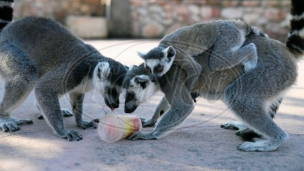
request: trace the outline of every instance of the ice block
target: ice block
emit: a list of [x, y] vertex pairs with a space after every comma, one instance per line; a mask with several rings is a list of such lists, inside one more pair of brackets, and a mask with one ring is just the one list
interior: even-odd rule
[[131, 115], [127, 114], [123, 115], [111, 114], [107, 114], [100, 118], [98, 126], [98, 133], [101, 139], [102, 140], [108, 143], [112, 143], [125, 138], [135, 131], [139, 131], [142, 127], [141, 121], [139, 117], [135, 115]]

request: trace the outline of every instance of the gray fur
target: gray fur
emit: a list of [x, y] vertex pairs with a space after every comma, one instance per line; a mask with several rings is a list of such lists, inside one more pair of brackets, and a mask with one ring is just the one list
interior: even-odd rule
[[202, 23], [196, 24], [178, 29], [170, 34], [165, 36], [161, 41], [158, 47], [155, 48], [146, 54], [139, 54], [144, 59], [147, 66], [150, 67], [152, 77], [160, 77], [165, 73], [159, 74], [153, 70], [155, 66], [151, 64], [152, 60], [158, 60], [159, 65], [164, 67], [168, 65], [169, 67], [173, 64], [166, 61], [169, 61], [160, 59], [165, 58], [169, 55], [163, 51], [165, 49], [172, 46], [174, 55], [174, 63], [187, 72], [187, 76], [185, 84], [190, 91], [202, 71], [202, 67], [192, 58], [211, 48], [213, 48], [209, 63], [211, 69], [217, 71], [231, 68], [241, 63], [245, 66], [245, 71], [249, 71], [255, 67], [257, 62], [256, 46], [252, 43], [242, 46], [247, 36], [251, 33], [255, 33], [260, 34], [257, 30], [253, 28], [246, 23], [239, 20], [220, 20], [214, 22]]
[[14, 2], [6, 1], [0, 1], [0, 8], [7, 7], [11, 7], [13, 3]]
[[[166, 100], [171, 106], [157, 124], [153, 131], [148, 133], [135, 132], [127, 138], [131, 140], [144, 139], [159, 139], [171, 131], [176, 127], [190, 114], [194, 107], [194, 103], [191, 99], [190, 93], [198, 93], [203, 97], [209, 99], [221, 99], [231, 109], [242, 122], [241, 124], [229, 123], [221, 127], [227, 128], [236, 127], [242, 129], [237, 133], [241, 136], [250, 133], [256, 133], [263, 136], [263, 140], [255, 137], [252, 142], [246, 142], [238, 146], [238, 150], [249, 151], [272, 151], [276, 149], [288, 138], [288, 134], [281, 129], [278, 125], [274, 123], [273, 118], [285, 92], [295, 83], [297, 76], [297, 60], [304, 55], [304, 36], [303, 32], [304, 28], [304, 23], [298, 22], [303, 18], [304, 10], [303, 6], [304, 0], [292, 0], [292, 8], [291, 33], [288, 37], [287, 45], [275, 40], [269, 38], [263, 34], [257, 34], [257, 30], [251, 30], [244, 43], [243, 47], [252, 44], [256, 45], [258, 60], [256, 67], [246, 72], [242, 65], [238, 64], [230, 68], [221, 71], [213, 70], [210, 65], [214, 47], [209, 47], [209, 50], [192, 58], [201, 66], [202, 70], [198, 79], [190, 92], [185, 85], [188, 76], [183, 67], [176, 63], [173, 64], [168, 72], [158, 79], [158, 83], [160, 88], [165, 95]], [[194, 32], [185, 37], [193, 40]], [[135, 98], [127, 103], [139, 100]], [[163, 100], [158, 107], [163, 106], [164, 102]], [[136, 91], [143, 93], [144, 89]], [[154, 113], [154, 116], [158, 117], [158, 113]], [[128, 88], [124, 91], [129, 92]]]
[[[221, 125], [222, 128], [227, 129], [234, 129], [238, 130], [236, 133], [236, 135], [240, 136], [245, 140], [252, 140], [252, 139], [257, 137], [260, 138], [261, 136], [253, 131], [252, 129], [248, 128], [249, 127], [244, 124], [245, 123], [233, 121], [230, 121], [226, 123]], [[281, 103], [283, 99], [284, 98], [279, 98], [275, 100], [271, 100], [269, 104], [266, 105], [266, 112], [268, 111], [269, 116], [272, 118], [274, 118]]]
[[221, 128], [228, 129], [232, 129], [237, 130], [236, 135], [237, 135], [243, 138], [244, 140], [251, 141], [255, 138], [261, 138], [261, 136], [249, 128], [248, 127], [248, 126], [241, 122], [234, 121], [230, 121], [226, 123], [221, 125]]
[[[61, 109], [61, 113], [63, 117], [69, 117], [73, 116], [72, 112], [67, 109]], [[41, 120], [45, 118], [43, 118], [43, 113], [41, 111], [38, 103], [37, 102], [36, 100], [34, 103], [37, 108], [41, 113], [39, 114], [37, 118]]]
[[[245, 72], [242, 65], [239, 64], [229, 69], [218, 71], [213, 70], [209, 66], [211, 56], [213, 53], [212, 48], [193, 58], [201, 65], [202, 69], [200, 76], [191, 91], [199, 93], [203, 97], [209, 99], [219, 99], [223, 101], [249, 129], [263, 136], [264, 140], [255, 138], [253, 142], [247, 142], [238, 146], [238, 150], [249, 151], [272, 151], [278, 148], [280, 144], [288, 138], [288, 134], [284, 132], [272, 119], [274, 113], [269, 110], [274, 103], [278, 106], [284, 92], [290, 88], [295, 83], [297, 76], [297, 55], [284, 44], [280, 42], [266, 37], [259, 34], [249, 34], [243, 45], [256, 44], [258, 57], [257, 67], [249, 71]], [[174, 129], [190, 114], [194, 107], [189, 91], [185, 85], [187, 74], [178, 64], [173, 64], [168, 72], [158, 80], [160, 89], [164, 92], [166, 100], [171, 106], [158, 123], [152, 132], [147, 133], [135, 132], [127, 138], [131, 140], [144, 139], [159, 139]]]
[[159, 104], [153, 113], [153, 116], [149, 119], [143, 119], [143, 118], [141, 119], [143, 127], [146, 127], [153, 126], [162, 115], [169, 109], [170, 109], [170, 105], [167, 101], [165, 97], [163, 97], [160, 102]]
[[27, 96], [34, 88], [39, 108], [44, 117], [57, 136], [65, 138], [69, 140], [79, 140], [83, 137], [76, 131], [72, 130], [68, 130], [64, 127], [62, 119], [62, 113], [58, 99], [65, 94], [68, 93], [70, 97], [70, 101], [77, 126], [81, 128], [96, 127], [95, 121], [86, 121], [82, 119], [82, 109], [84, 93], [94, 88], [103, 95], [106, 104], [111, 108], [117, 108], [119, 104], [119, 96], [121, 89], [123, 78], [127, 70], [123, 65], [109, 58], [102, 56], [96, 49], [91, 46], [86, 44], [62, 26], [55, 22], [44, 18], [27, 17], [20, 20], [13, 22], [5, 27], [0, 34], [0, 75], [3, 79], [5, 86], [4, 96], [0, 105], [0, 127], [5, 131], [14, 131], [19, 130], [20, 121], [9, 116], [12, 110], [16, 108]]
[[[151, 81], [145, 69], [144, 64], [141, 64], [141, 65], [137, 67], [137, 66], [134, 67], [125, 75], [123, 83], [123, 94], [124, 94], [126, 98], [125, 103], [125, 111], [126, 113], [130, 113], [134, 111], [140, 104], [144, 102], [148, 99], [155, 94], [155, 92], [159, 90], [158, 84], [154, 82], [151, 82]], [[141, 80], [140, 82], [136, 81], [134, 81], [138, 79]]]

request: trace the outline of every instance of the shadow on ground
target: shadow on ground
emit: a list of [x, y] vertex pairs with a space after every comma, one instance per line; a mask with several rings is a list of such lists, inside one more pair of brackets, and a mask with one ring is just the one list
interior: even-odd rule
[[[84, 139], [78, 142], [72, 142], [56, 137], [44, 120], [37, 120], [38, 111], [34, 106], [35, 97], [33, 91], [23, 104], [13, 111], [12, 116], [20, 118], [28, 118], [34, 121], [33, 125], [22, 126], [20, 131], [12, 133], [6, 133], [0, 132], [0, 171], [16, 170], [21, 171], [32, 171], [85, 170], [143, 170], [147, 171], [164, 170], [281, 170], [304, 170], [304, 131], [304, 109], [303, 105], [304, 85], [303, 81], [304, 73], [304, 64], [303, 61], [300, 65], [299, 82], [287, 94], [280, 108], [275, 120], [290, 135], [289, 139], [285, 142], [274, 152], [241, 152], [236, 149], [237, 145], [243, 142], [240, 138], [235, 135], [235, 131], [221, 129], [219, 125], [229, 120], [236, 120], [232, 113], [226, 110], [225, 106], [220, 102], [213, 102], [202, 99], [199, 100], [194, 111], [178, 130], [159, 140], [143, 141], [132, 141], [124, 140], [111, 144], [103, 142], [99, 139], [96, 128], [83, 130], [76, 127], [73, 117], [63, 119], [68, 129], [76, 129], [82, 134]], [[99, 48], [104, 55], [112, 57], [127, 64], [138, 64], [142, 62], [136, 55], [136, 50], [148, 50], [157, 44], [157, 41], [121, 41], [115, 40], [113, 41], [87, 41], [91, 44]], [[84, 109], [86, 119], [98, 118], [107, 113], [112, 113], [105, 106], [101, 97], [92, 92], [86, 95]], [[139, 107], [135, 114], [148, 119], [162, 96], [159, 92], [153, 99]], [[60, 100], [62, 108], [70, 108], [65, 97]], [[123, 114], [123, 105], [115, 112]], [[146, 128], [142, 130], [151, 132], [152, 128]]]

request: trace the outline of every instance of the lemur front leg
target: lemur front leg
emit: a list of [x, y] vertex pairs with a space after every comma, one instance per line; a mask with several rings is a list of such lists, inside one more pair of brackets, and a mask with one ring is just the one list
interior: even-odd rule
[[176, 64], [181, 67], [184, 71], [186, 71], [187, 76], [186, 80], [185, 85], [190, 93], [194, 85], [198, 79], [202, 71], [202, 67], [199, 63], [195, 61], [193, 57], [178, 49], [176, 55], [174, 62]]
[[74, 115], [77, 126], [83, 129], [85, 129], [89, 127], [97, 128], [97, 125], [98, 119], [94, 119], [90, 121], [87, 121], [83, 120], [82, 116], [83, 112], [83, 104], [84, 94], [82, 93], [70, 92], [72, 93], [69, 93], [70, 98], [70, 102], [72, 106], [72, 111]]
[[164, 115], [161, 119], [156, 126], [153, 131], [148, 133], [136, 132], [127, 137], [128, 140], [137, 140], [141, 139], [146, 140], [158, 139], [162, 137], [167, 134], [184, 121], [187, 117], [192, 111], [194, 107], [194, 103], [189, 91], [188, 90], [185, 86], [178, 82], [175, 88], [175, 89], [168, 90], [168, 89], [164, 91], [166, 96], [166, 99], [171, 102], [171, 107]]
[[[66, 109], [61, 109], [61, 113], [63, 117], [69, 117], [73, 116], [72, 112], [70, 110]], [[44, 119], [43, 116], [43, 114], [41, 113], [36, 117], [40, 120]], [[36, 100], [35, 103], [34, 103], [38, 110], [41, 112], [40, 108]]]
[[[170, 108], [170, 104], [167, 101], [165, 97], [163, 97], [160, 102], [156, 108], [152, 117], [153, 118], [147, 119], [141, 118], [141, 120], [143, 127], [147, 127], [154, 126], [158, 119], [160, 117]], [[196, 103], [196, 99], [199, 95], [198, 93], [192, 92], [191, 95], [192, 98], [195, 103]]]
[[143, 127], [147, 127], [154, 126], [154, 125], [157, 121], [159, 117], [163, 115], [170, 107], [170, 106], [167, 101], [165, 97], [163, 97], [160, 102], [156, 108], [152, 117], [153, 118], [147, 119], [141, 118], [141, 120]]
[[75, 130], [69, 130], [65, 129], [59, 103], [58, 97], [56, 92], [49, 87], [47, 87], [47, 86], [49, 82], [42, 83], [38, 82], [36, 85], [35, 90], [35, 94], [42, 113], [43, 113], [44, 117], [47, 122], [51, 127], [56, 135], [60, 137], [68, 139], [69, 141], [73, 141], [74, 140], [78, 141], [82, 139], [82, 136]]

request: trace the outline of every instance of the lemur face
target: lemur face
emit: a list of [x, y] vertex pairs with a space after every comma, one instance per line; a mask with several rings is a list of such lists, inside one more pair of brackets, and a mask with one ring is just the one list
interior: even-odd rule
[[104, 98], [105, 103], [111, 110], [115, 110], [114, 109], [119, 107], [119, 98], [121, 90], [121, 87], [119, 86], [114, 86], [112, 85], [111, 87], [107, 86], [105, 87], [105, 91], [103, 96]]
[[158, 86], [157, 83], [155, 83], [151, 82], [150, 76], [148, 74], [143, 64], [138, 67], [135, 67], [131, 68], [125, 77], [123, 84], [123, 94], [125, 97], [125, 113], [130, 113], [134, 112], [139, 105], [147, 100], [154, 95], [157, 90], [158, 90]]
[[149, 59], [145, 61], [145, 67], [147, 72], [150, 76], [151, 77], [151, 81], [154, 82], [159, 78], [164, 75], [167, 71], [165, 69], [166, 66], [168, 66], [165, 60], [165, 58], [161, 58], [163, 59]]
[[93, 83], [95, 88], [103, 97], [106, 105], [112, 110], [119, 107], [119, 97], [122, 90], [122, 82], [117, 80], [119, 80], [119, 78], [111, 78], [115, 76], [111, 73], [111, 68], [109, 63], [107, 62], [100, 62], [96, 68], [95, 69], [93, 79]]
[[140, 53], [138, 51], [139, 56], [145, 60], [145, 65], [146, 71], [150, 76], [152, 82], [154, 82], [158, 80], [158, 78], [162, 77], [171, 67], [175, 58], [176, 53], [175, 49], [171, 46], [170, 46], [166, 48], [162, 47], [157, 47], [151, 50], [146, 54]]

